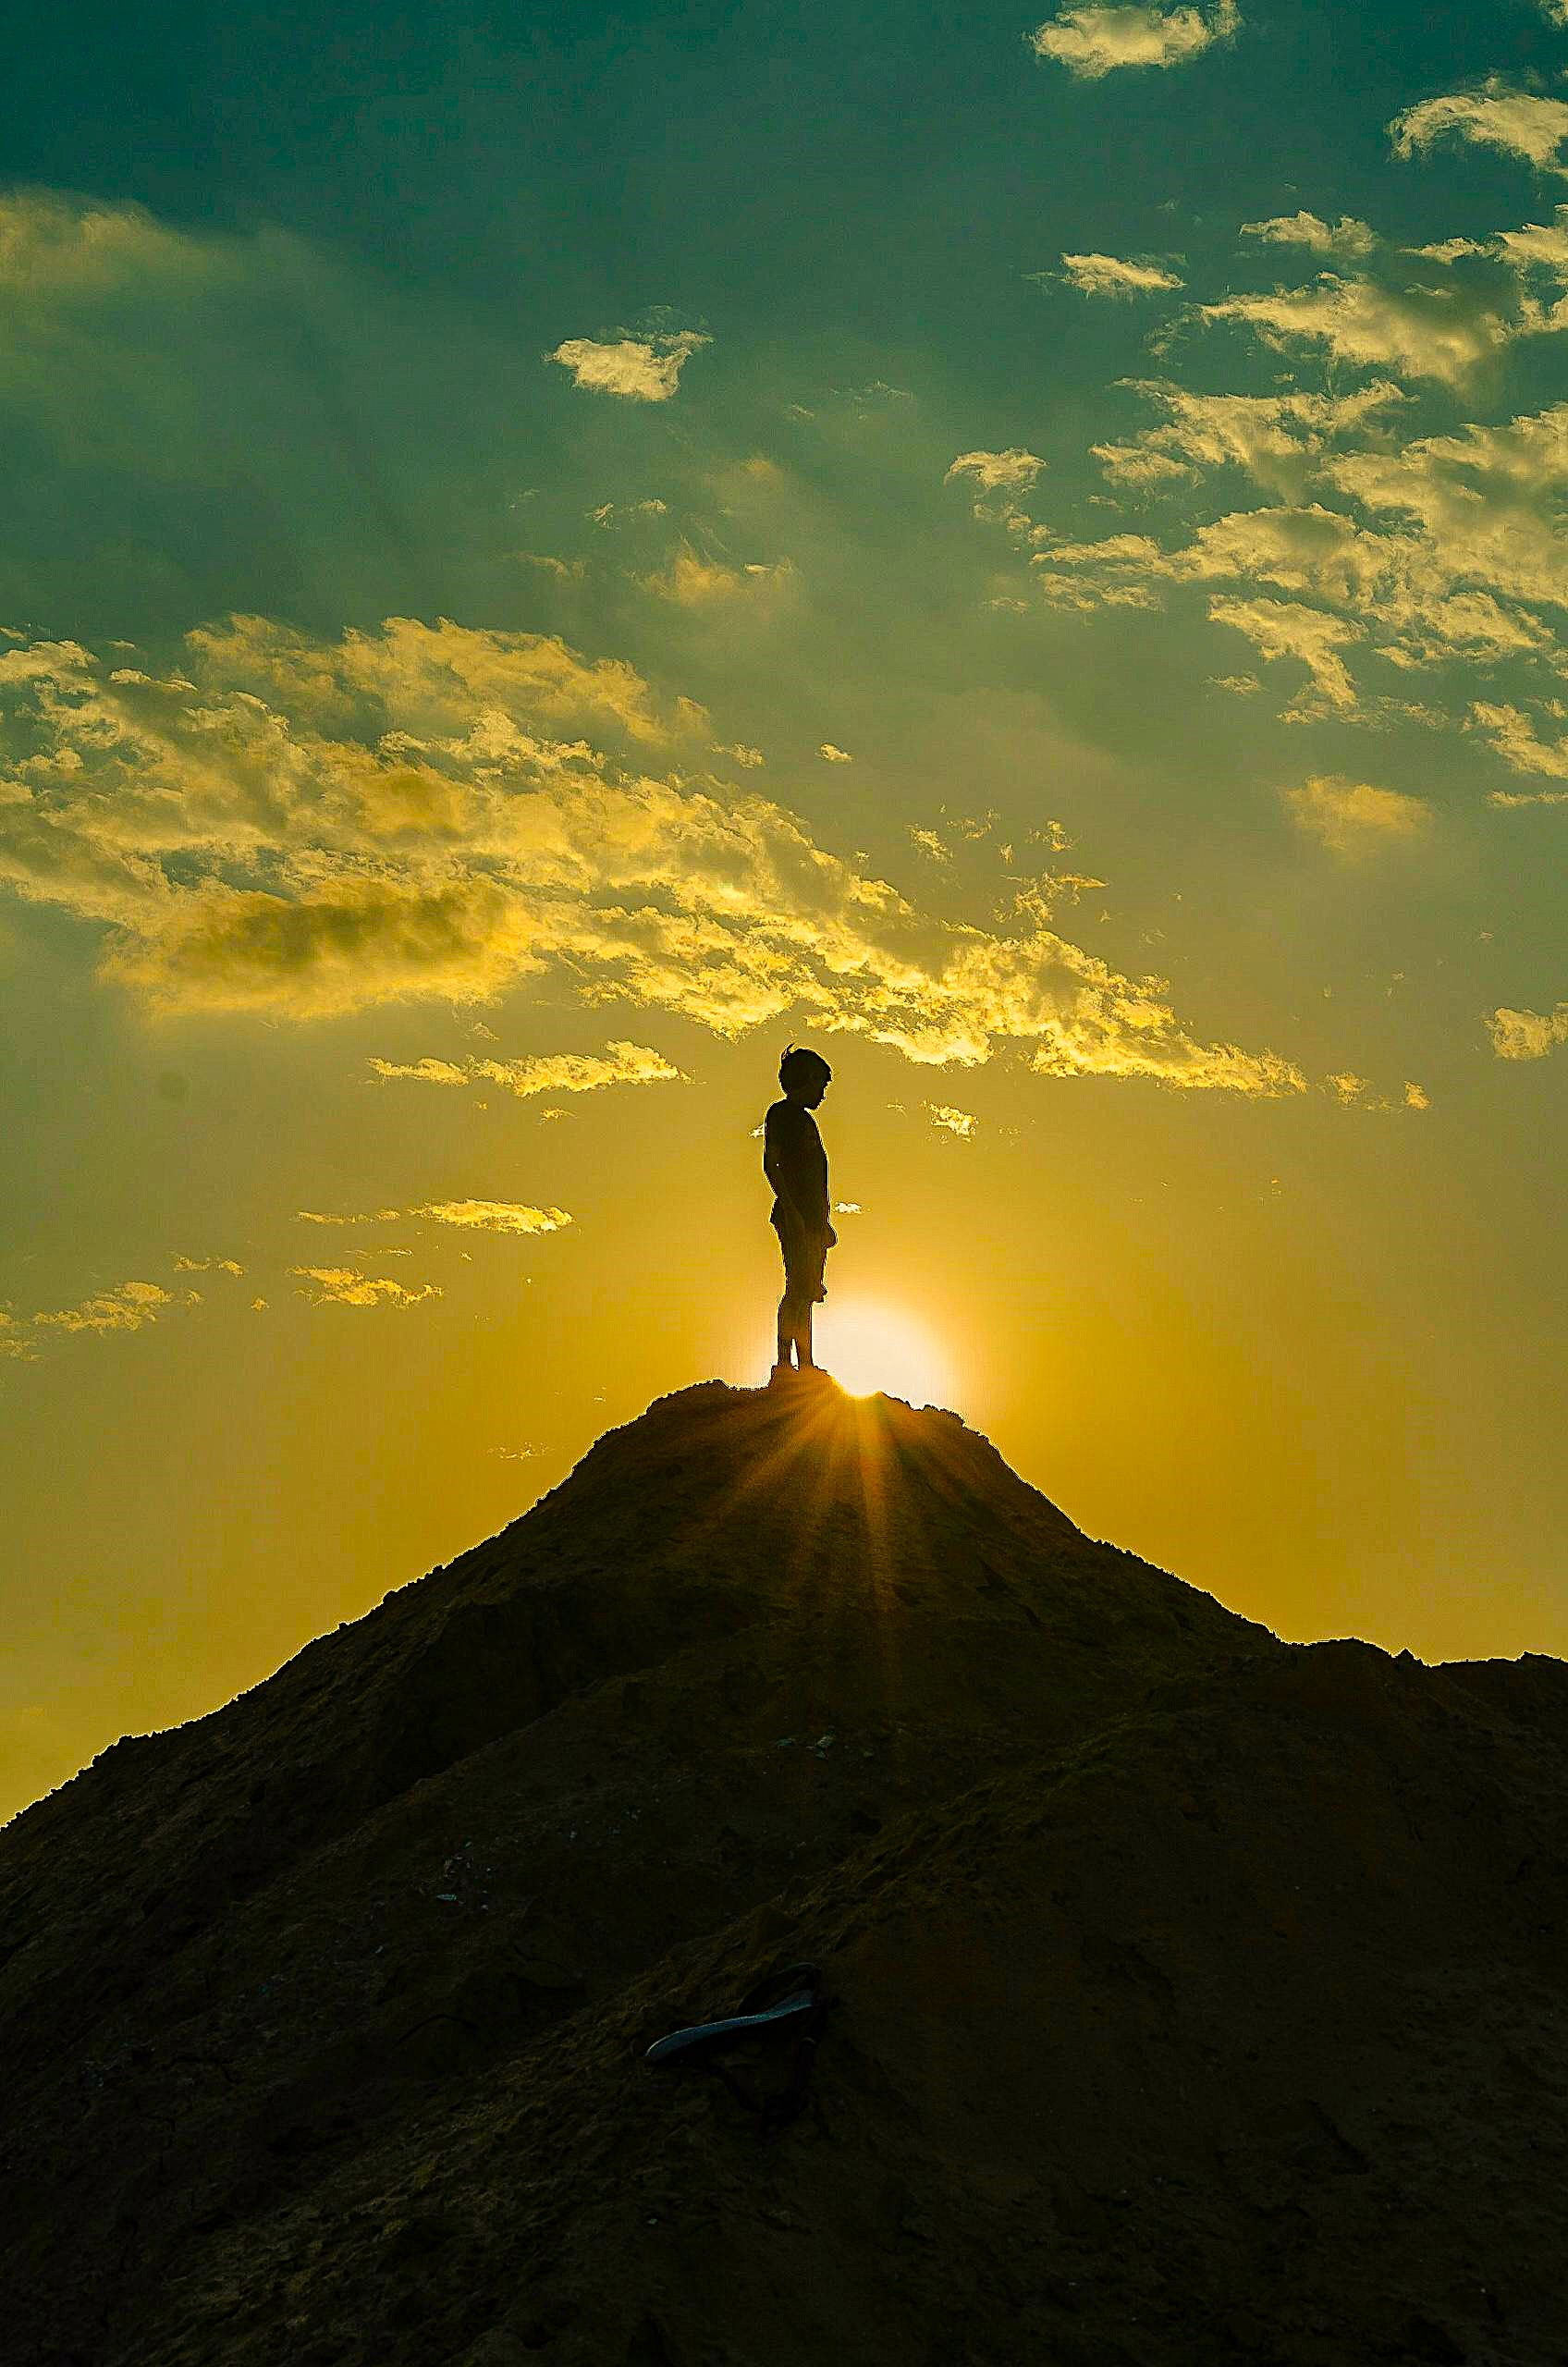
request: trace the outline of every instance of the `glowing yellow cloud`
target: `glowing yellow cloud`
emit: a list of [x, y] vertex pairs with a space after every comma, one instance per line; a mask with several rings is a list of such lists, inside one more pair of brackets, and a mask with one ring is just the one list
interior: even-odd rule
[[1054, 60], [1080, 79], [1099, 80], [1116, 69], [1169, 67], [1201, 55], [1205, 50], [1233, 36], [1242, 22], [1235, 0], [1220, 0], [1209, 17], [1190, 5], [1169, 9], [1150, 5], [1099, 5], [1094, 0], [1060, 7], [1055, 18], [1038, 27], [1029, 38], [1035, 55]]
[[[665, 1010], [728, 1036], [797, 1010], [809, 1026], [864, 1035], [925, 1064], [978, 1063], [1010, 1041], [1049, 1073], [1146, 1075], [1178, 1085], [1269, 1094], [1302, 1090], [1300, 1073], [1276, 1054], [1198, 1044], [1182, 1031], [1158, 979], [1126, 977], [1053, 931], [1035, 907], [1007, 934], [943, 919], [817, 843], [795, 817], [765, 798], [629, 772], [585, 742], [550, 739], [529, 716], [529, 703], [600, 702], [627, 728], [651, 728], [648, 693], [626, 668], [583, 661], [559, 644], [390, 621], [383, 633], [322, 645], [251, 622], [194, 637], [203, 691], [106, 681], [88, 652], [56, 644], [0, 657], [0, 690], [20, 753], [19, 794], [0, 803], [0, 885], [111, 927], [104, 969], [156, 1010], [253, 1010], [301, 1017], [361, 1009], [407, 995], [473, 1001], [551, 968], [594, 997]], [[343, 735], [347, 709], [361, 715], [364, 738]]]
[[428, 1282], [410, 1289], [388, 1277], [368, 1277], [354, 1269], [293, 1267], [292, 1273], [318, 1287], [300, 1293], [316, 1306], [337, 1305], [367, 1309], [378, 1306], [409, 1306], [443, 1295], [438, 1287]]
[[1340, 855], [1356, 856], [1391, 841], [1409, 841], [1424, 834], [1431, 823], [1431, 810], [1425, 801], [1411, 795], [1324, 775], [1281, 793], [1285, 806], [1301, 828]]
[[561, 1208], [470, 1198], [457, 1201], [430, 1203], [414, 1208], [409, 1213], [450, 1226], [505, 1233], [533, 1235], [558, 1231], [573, 1223], [570, 1214]]
[[674, 397], [685, 361], [712, 340], [697, 332], [684, 332], [644, 339], [624, 338], [609, 343], [579, 338], [566, 340], [546, 358], [569, 369], [578, 387], [640, 401], [663, 402]]

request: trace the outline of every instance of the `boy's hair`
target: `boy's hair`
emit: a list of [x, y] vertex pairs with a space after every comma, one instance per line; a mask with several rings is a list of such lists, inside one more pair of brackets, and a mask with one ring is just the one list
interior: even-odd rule
[[779, 1063], [779, 1083], [787, 1092], [793, 1081], [804, 1082], [813, 1077], [818, 1077], [826, 1083], [831, 1079], [831, 1068], [821, 1055], [809, 1048], [790, 1046], [786, 1050]]

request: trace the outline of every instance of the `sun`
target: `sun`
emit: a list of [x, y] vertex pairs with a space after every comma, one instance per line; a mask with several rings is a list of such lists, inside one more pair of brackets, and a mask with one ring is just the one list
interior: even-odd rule
[[816, 1352], [820, 1361], [848, 1394], [867, 1397], [880, 1391], [917, 1405], [949, 1402], [952, 1392], [951, 1367], [937, 1343], [916, 1321], [897, 1308], [874, 1302], [851, 1299], [822, 1307], [815, 1319]]

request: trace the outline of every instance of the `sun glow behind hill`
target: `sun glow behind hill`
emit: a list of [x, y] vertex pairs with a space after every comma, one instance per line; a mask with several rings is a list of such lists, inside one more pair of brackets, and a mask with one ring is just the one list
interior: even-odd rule
[[951, 1403], [955, 1381], [949, 1360], [932, 1335], [900, 1309], [873, 1301], [852, 1299], [822, 1310], [816, 1318], [816, 1353], [827, 1369], [851, 1396], [870, 1396], [880, 1391], [915, 1405]]

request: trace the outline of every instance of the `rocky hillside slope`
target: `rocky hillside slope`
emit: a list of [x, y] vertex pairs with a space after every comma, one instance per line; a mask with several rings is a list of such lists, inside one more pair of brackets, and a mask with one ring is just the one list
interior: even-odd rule
[[[185, 1729], [123, 1742], [0, 1834], [0, 2303], [13, 2367], [1335, 2367], [1378, 2359], [1534, 2367], [1567, 2358], [1568, 1670], [1542, 1659], [1431, 1668], [1352, 1642], [1292, 1649], [1170, 1576], [1083, 1535], [953, 1417], [828, 1393], [790, 1400], [710, 1384], [659, 1402], [507, 1531], [310, 1647], [264, 1685]], [[821, 1964], [833, 1998], [806, 2112], [772, 2140], [713, 2078], [650, 2074], [641, 2049], [667, 2030], [727, 2011], [760, 1973], [801, 1956]]]

